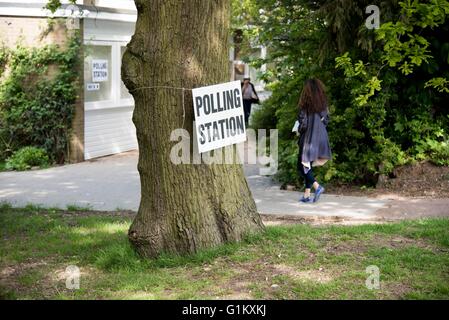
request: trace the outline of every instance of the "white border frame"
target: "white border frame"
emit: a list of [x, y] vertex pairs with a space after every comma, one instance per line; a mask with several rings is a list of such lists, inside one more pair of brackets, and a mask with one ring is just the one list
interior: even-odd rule
[[[134, 100], [131, 98], [125, 99], [121, 99], [120, 95], [121, 79], [120, 72], [121, 74], [121, 47], [126, 46], [127, 42], [125, 41], [113, 41], [91, 40], [85, 40], [83, 45], [102, 46], [110, 46], [111, 48], [111, 99], [107, 100], [87, 102], [85, 100], [84, 107], [85, 111], [116, 108], [127, 107], [134, 106]], [[85, 90], [86, 82], [84, 82], [83, 90]]]

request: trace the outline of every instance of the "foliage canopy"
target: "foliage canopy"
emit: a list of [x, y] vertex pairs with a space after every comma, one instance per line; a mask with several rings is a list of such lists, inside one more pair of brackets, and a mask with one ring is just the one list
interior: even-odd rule
[[[248, 0], [238, 7], [234, 0], [234, 10], [243, 10], [244, 14], [236, 15], [234, 27], [242, 30], [247, 42], [257, 42], [268, 47], [268, 56], [264, 59], [248, 59], [255, 68], [266, 63], [267, 71], [259, 75], [273, 94], [254, 115], [253, 125], [257, 128], [278, 128], [280, 132], [279, 178], [284, 182], [295, 183], [298, 179], [296, 169], [297, 146], [295, 138], [290, 131], [297, 114], [297, 103], [304, 81], [311, 77], [319, 77], [326, 85], [330, 103], [331, 119], [329, 131], [334, 160], [318, 170], [320, 179], [375, 184], [380, 174], [389, 174], [397, 166], [413, 161], [428, 160], [440, 165], [449, 165], [449, 118], [448, 114], [449, 96], [449, 25], [446, 20], [449, 10], [449, 0], [416, 1], [357, 1], [324, 0], [318, 1], [264, 0], [252, 1]], [[380, 28], [375, 30], [366, 29], [365, 22], [369, 15], [365, 13], [365, 8], [373, 3], [380, 8]]]

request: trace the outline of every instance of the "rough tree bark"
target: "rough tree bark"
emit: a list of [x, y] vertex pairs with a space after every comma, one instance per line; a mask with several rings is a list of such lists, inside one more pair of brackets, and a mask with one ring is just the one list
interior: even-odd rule
[[[122, 76], [135, 101], [133, 120], [136, 127], [139, 147], [139, 161], [138, 166], [141, 182], [141, 200], [138, 213], [129, 230], [129, 239], [139, 254], [145, 257], [155, 257], [164, 252], [185, 254], [226, 242], [239, 240], [247, 233], [260, 232], [263, 226], [240, 165], [202, 165], [173, 164], [170, 160], [170, 151], [175, 142], [170, 141], [171, 130], [184, 126], [193, 138], [193, 111], [191, 91], [165, 88], [147, 88], [157, 86], [166, 86], [192, 88], [229, 81], [228, 42], [229, 36], [230, 0], [135, 0], [138, 14], [135, 32], [123, 56]], [[183, 120], [183, 93], [185, 104], [185, 119]]]

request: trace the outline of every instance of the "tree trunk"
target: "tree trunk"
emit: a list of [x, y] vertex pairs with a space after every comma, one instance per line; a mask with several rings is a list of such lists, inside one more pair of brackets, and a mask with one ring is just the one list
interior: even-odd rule
[[[139, 146], [139, 161], [138, 166], [141, 182], [141, 200], [138, 213], [129, 230], [129, 239], [139, 254], [145, 257], [155, 257], [164, 252], [184, 254], [191, 253], [229, 241], [238, 241], [247, 233], [260, 232], [263, 226], [240, 165], [173, 164], [170, 160], [170, 151], [175, 142], [170, 141], [171, 131], [184, 126], [192, 137], [194, 118], [191, 91], [172, 88], [153, 88], [157, 86], [193, 88], [229, 81], [228, 43], [229, 38], [230, 0], [153, 0], [147, 1], [135, 0], [138, 14], [135, 33], [123, 57], [122, 76], [135, 101], [133, 120], [136, 127]], [[185, 108], [185, 120], [183, 116], [183, 100]]]

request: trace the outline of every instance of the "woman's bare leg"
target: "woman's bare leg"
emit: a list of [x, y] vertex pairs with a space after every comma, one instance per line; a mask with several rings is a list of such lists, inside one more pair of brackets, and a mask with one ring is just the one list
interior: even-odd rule
[[310, 197], [311, 189], [310, 188], [306, 188], [304, 192], [304, 198], [306, 198]]

